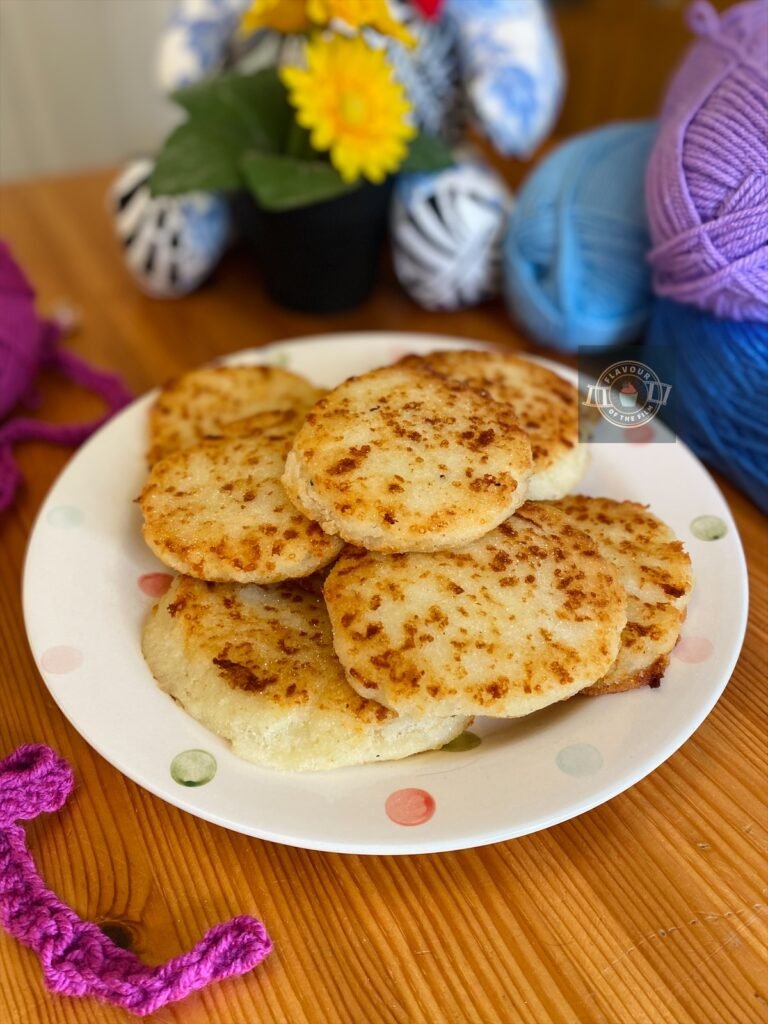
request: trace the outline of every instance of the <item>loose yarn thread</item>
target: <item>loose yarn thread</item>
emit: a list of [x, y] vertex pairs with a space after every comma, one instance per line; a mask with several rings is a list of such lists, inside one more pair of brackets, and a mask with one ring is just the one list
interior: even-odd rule
[[91, 996], [142, 1017], [213, 982], [251, 970], [272, 951], [272, 943], [262, 922], [244, 915], [210, 929], [192, 950], [157, 967], [146, 966], [132, 953], [115, 945], [94, 923], [83, 920], [46, 887], [26, 846], [24, 828], [15, 823], [20, 819], [27, 820], [62, 809], [74, 787], [73, 770], [51, 748], [41, 745], [24, 745], [0, 762], [0, 922], [11, 935], [34, 951], [40, 959], [46, 984], [52, 992], [73, 996]]
[[[33, 290], [12, 257], [8, 246], [0, 241], [0, 512], [9, 507], [22, 480], [22, 475], [13, 458], [13, 446], [21, 441], [40, 440], [66, 445], [78, 445], [113, 414], [131, 401], [131, 395], [116, 375], [95, 369], [71, 352], [58, 347], [67, 326], [55, 320], [40, 319], [35, 312]], [[34, 377], [43, 369], [57, 370], [74, 382], [99, 394], [105, 401], [108, 411], [93, 421], [80, 424], [52, 424], [25, 417], [7, 418], [18, 404], [34, 405]]]

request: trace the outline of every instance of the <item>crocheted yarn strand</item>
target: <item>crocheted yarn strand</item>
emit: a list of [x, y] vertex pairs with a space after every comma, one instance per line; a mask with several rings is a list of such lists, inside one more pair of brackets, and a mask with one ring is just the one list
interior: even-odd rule
[[104, 414], [89, 422], [76, 424], [48, 423], [25, 417], [12, 418], [0, 426], [0, 513], [9, 507], [23, 478], [13, 456], [13, 445], [24, 441], [38, 440], [70, 446], [79, 445], [114, 414], [130, 402], [132, 397], [120, 379], [114, 374], [95, 369], [71, 352], [57, 347], [63, 331], [57, 321], [50, 320], [42, 322], [41, 368], [58, 370], [75, 383], [100, 395], [108, 407]]
[[213, 982], [251, 970], [272, 950], [272, 943], [262, 922], [243, 915], [214, 927], [189, 951], [155, 968], [143, 964], [134, 954], [115, 945], [94, 923], [83, 920], [46, 887], [26, 846], [24, 829], [14, 822], [61, 809], [75, 785], [70, 766], [47, 746], [29, 745], [21, 747], [0, 763], [0, 923], [13, 936], [38, 954], [47, 986], [54, 992], [74, 996], [92, 996], [142, 1017]]

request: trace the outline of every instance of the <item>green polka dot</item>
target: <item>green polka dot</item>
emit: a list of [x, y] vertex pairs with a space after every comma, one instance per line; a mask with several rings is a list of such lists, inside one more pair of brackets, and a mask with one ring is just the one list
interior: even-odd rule
[[205, 750], [193, 749], [178, 753], [171, 763], [170, 773], [175, 782], [183, 786], [194, 787], [203, 785], [211, 781], [216, 773], [217, 767], [215, 758]]
[[450, 752], [461, 752], [473, 749], [479, 746], [482, 742], [480, 737], [469, 731], [465, 731], [443, 746], [441, 749]]
[[287, 352], [281, 351], [271, 356], [270, 361], [271, 365], [284, 368], [290, 367], [291, 357]]
[[46, 519], [49, 525], [58, 528], [68, 528], [75, 527], [81, 524], [83, 520], [83, 514], [81, 509], [75, 506], [68, 506], [64, 505], [51, 508], [46, 515]]
[[557, 766], [565, 773], [577, 777], [582, 777], [592, 775], [598, 772], [602, 766], [603, 760], [600, 750], [589, 744], [580, 743], [571, 745], [560, 750], [556, 757]]
[[727, 531], [727, 525], [720, 517], [712, 515], [703, 515], [694, 519], [690, 525], [691, 530], [695, 537], [704, 541], [712, 541], [720, 539], [726, 535]]

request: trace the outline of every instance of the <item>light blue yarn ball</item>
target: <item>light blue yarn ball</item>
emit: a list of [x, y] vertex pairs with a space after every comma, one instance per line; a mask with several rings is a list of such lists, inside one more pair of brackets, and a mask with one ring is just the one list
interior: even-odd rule
[[656, 131], [655, 121], [615, 123], [577, 136], [556, 148], [533, 171], [524, 184], [510, 218], [504, 245], [504, 289], [512, 316], [537, 342], [564, 351], [572, 351], [581, 345], [609, 346], [640, 336], [649, 314], [651, 302], [650, 275], [646, 255], [650, 245], [644, 203], [644, 174]]

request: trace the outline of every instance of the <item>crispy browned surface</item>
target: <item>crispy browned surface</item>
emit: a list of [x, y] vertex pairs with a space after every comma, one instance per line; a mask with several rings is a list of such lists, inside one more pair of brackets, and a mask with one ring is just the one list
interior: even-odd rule
[[303, 414], [289, 410], [257, 414], [221, 428], [220, 435], [180, 450], [154, 464], [139, 500], [144, 517], [143, 536], [160, 560], [180, 572], [206, 580], [269, 583], [308, 575], [330, 562], [343, 546], [337, 538], [330, 537], [292, 505], [280, 482], [286, 455]]
[[224, 424], [271, 409], [292, 409], [303, 412], [310, 408], [323, 392], [298, 375], [279, 367], [265, 366], [226, 366], [192, 371], [170, 381], [163, 387], [150, 412], [149, 423], [150, 446], [147, 457], [150, 465], [173, 452], [198, 442], [208, 435], [218, 433]]
[[610, 499], [579, 496], [569, 496], [551, 504], [553, 508], [565, 513], [578, 528], [589, 534], [604, 557], [615, 566], [628, 595], [627, 620], [616, 662], [599, 682], [582, 692], [592, 696], [631, 689], [645, 685], [658, 686], [668, 663], [668, 656], [678, 639], [693, 583], [690, 560], [681, 543], [667, 526], [643, 506], [632, 502], [617, 502]]
[[401, 711], [482, 714], [516, 718], [573, 695], [602, 676], [615, 659], [626, 618], [626, 598], [613, 567], [600, 557], [590, 540], [571, 526], [564, 532], [513, 516], [490, 534], [453, 552], [387, 555], [352, 549], [344, 551], [327, 578], [325, 592], [337, 652], [353, 688]]
[[413, 721], [357, 694], [349, 686], [333, 649], [330, 628], [322, 597], [294, 581], [271, 587], [213, 584], [178, 576], [165, 596], [151, 611], [143, 635], [143, 653], [161, 688], [173, 696], [198, 720], [231, 743], [237, 755], [270, 767], [292, 770], [319, 770], [376, 760], [399, 758], [447, 743], [465, 728], [466, 718]]
[[401, 364], [427, 370], [464, 383], [491, 396], [494, 400], [510, 405], [530, 439], [533, 463], [533, 474], [529, 483], [528, 497], [532, 500], [560, 497], [575, 486], [587, 466], [587, 449], [579, 444], [578, 405], [578, 392], [575, 386], [549, 369], [529, 360], [512, 355], [478, 350], [445, 350], [422, 356], [407, 356]]
[[283, 482], [293, 502], [330, 533], [370, 549], [389, 551], [438, 550], [469, 542], [494, 528], [524, 500], [531, 465], [530, 445], [509, 407], [495, 402], [466, 387], [406, 366], [386, 367], [349, 380], [323, 398], [308, 415], [289, 452]]

